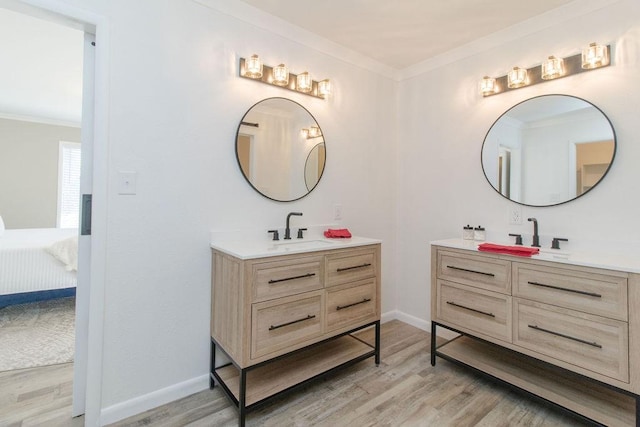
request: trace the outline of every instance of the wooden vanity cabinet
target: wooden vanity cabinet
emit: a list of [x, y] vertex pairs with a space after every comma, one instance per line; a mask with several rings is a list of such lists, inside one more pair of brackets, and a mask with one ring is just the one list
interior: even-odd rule
[[[244, 425], [246, 411], [272, 397], [337, 368], [349, 365], [373, 356], [378, 365], [380, 354], [380, 243], [363, 246], [254, 259], [240, 259], [218, 250], [212, 252], [211, 356], [211, 388], [216, 381], [238, 407], [240, 414], [240, 425]], [[352, 337], [351, 333], [370, 326], [375, 327], [376, 343], [372, 346]], [[216, 366], [216, 351], [227, 356], [231, 363], [221, 366]]]
[[[432, 266], [432, 356], [431, 364], [435, 365], [436, 356], [475, 368], [505, 382], [602, 424], [640, 426], [640, 276], [634, 273], [581, 266], [433, 245], [431, 258]], [[435, 339], [437, 325], [458, 332], [460, 336], [437, 348]]]

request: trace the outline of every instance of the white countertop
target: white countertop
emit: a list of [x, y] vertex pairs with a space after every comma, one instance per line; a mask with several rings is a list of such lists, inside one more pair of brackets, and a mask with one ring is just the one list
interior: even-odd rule
[[[541, 260], [573, 265], [590, 267], [636, 273], [640, 273], [640, 254], [609, 254], [605, 252], [600, 252], [576, 251], [568, 252], [561, 250], [546, 249], [542, 248], [540, 254], [529, 257], [511, 256], [516, 259], [529, 258], [533, 260]], [[429, 242], [433, 245], [458, 249], [463, 249], [477, 251], [478, 245], [484, 242], [463, 239], [448, 239]], [[487, 242], [486, 243], [504, 244], [505, 243]], [[509, 256], [511, 255], [500, 254], [499, 255]], [[514, 245], [506, 244], [509, 247]]]
[[314, 236], [301, 239], [293, 238], [290, 240], [269, 241], [259, 240], [247, 240], [245, 239], [212, 241], [210, 247], [214, 249], [221, 251], [237, 258], [245, 260], [259, 258], [320, 251], [361, 246], [381, 243], [382, 240], [354, 236], [350, 238], [341, 238], [329, 239], [324, 237]]

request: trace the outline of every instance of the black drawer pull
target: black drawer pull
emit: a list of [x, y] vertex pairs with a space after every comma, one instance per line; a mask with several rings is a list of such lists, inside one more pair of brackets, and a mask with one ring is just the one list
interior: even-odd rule
[[592, 346], [598, 348], [602, 349], [602, 345], [601, 345], [596, 342], [592, 342], [577, 338], [571, 336], [556, 332], [542, 328], [539, 327], [535, 325], [528, 325], [528, 327], [537, 330], [551, 334], [557, 336], [575, 341], [581, 343]]
[[282, 324], [274, 326], [272, 324], [269, 328], [269, 332], [270, 331], [284, 327], [301, 322], [311, 319], [315, 318], [317, 316], [313, 315], [308, 315], [307, 317]]
[[447, 304], [464, 309], [481, 314], [491, 317], [496, 318], [495, 314], [482, 311], [468, 307], [450, 301], [446, 301]]
[[365, 298], [361, 301], [342, 306], [338, 306], [337, 305], [336, 310], [340, 310], [344, 309], [371, 301], [371, 299], [369, 298]]
[[461, 268], [453, 266], [447, 265], [447, 269], [448, 268], [461, 271], [474, 273], [489, 276], [495, 276], [495, 274], [491, 273], [482, 272], [468, 269]]
[[583, 295], [591, 296], [599, 298], [602, 298], [602, 295], [597, 293], [589, 292], [585, 291], [577, 290], [561, 287], [535, 282], [529, 281], [526, 283], [536, 286], [544, 287], [563, 291], [570, 292]]
[[315, 276], [315, 273], [308, 273], [303, 275], [291, 277], [280, 279], [273, 279], [268, 281], [269, 285], [270, 284], [281, 282], [298, 279], [303, 278], [311, 277]]
[[365, 264], [354, 266], [341, 268], [337, 268], [336, 271], [339, 272], [355, 269], [361, 268], [368, 267], [372, 265], [371, 263], [365, 263]]

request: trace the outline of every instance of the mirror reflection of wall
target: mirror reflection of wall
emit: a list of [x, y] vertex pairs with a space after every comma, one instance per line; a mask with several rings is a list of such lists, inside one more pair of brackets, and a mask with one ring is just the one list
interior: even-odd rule
[[[324, 148], [324, 136], [309, 137], [301, 131], [312, 126], [320, 128], [310, 113], [299, 104], [283, 98], [269, 98], [256, 104], [245, 114], [239, 126], [236, 141], [236, 153], [239, 166], [244, 176], [254, 189], [266, 197], [279, 201], [293, 201], [305, 196], [316, 186], [323, 172], [326, 159]], [[316, 163], [314, 167], [307, 168], [308, 157], [314, 148], [321, 144], [323, 149], [317, 152]]]
[[566, 202], [586, 193], [603, 178], [610, 166], [615, 154], [615, 136], [611, 124], [601, 111], [591, 104], [578, 98], [560, 95], [546, 95], [523, 102], [510, 109], [497, 120], [486, 135], [482, 151], [482, 163], [487, 180], [499, 193], [513, 201], [532, 206], [548, 206]]

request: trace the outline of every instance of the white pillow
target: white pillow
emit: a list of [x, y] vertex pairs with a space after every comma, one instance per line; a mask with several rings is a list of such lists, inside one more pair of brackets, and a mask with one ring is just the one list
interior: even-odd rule
[[78, 239], [77, 235], [72, 237], [59, 241], [44, 249], [65, 265], [65, 269], [68, 271], [77, 271], [78, 243]]
[[5, 230], [5, 226], [1, 216], [0, 217], [0, 237], [2, 237], [4, 233]]

